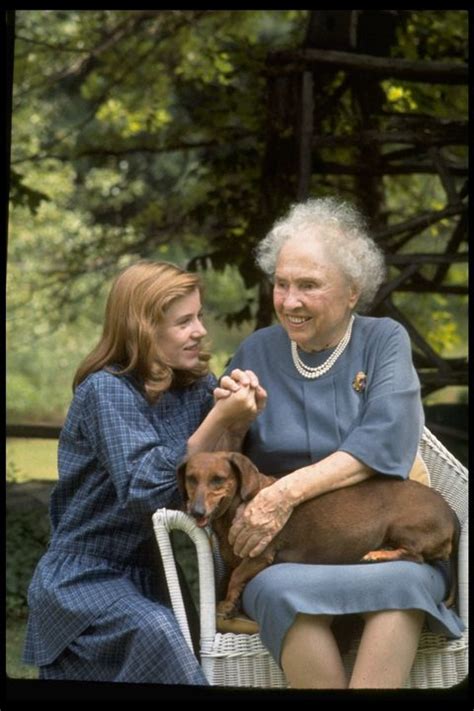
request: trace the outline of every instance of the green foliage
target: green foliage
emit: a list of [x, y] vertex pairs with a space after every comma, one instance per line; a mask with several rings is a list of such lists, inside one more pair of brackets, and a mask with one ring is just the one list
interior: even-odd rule
[[415, 300], [411, 294], [395, 294], [394, 303], [405, 313], [416, 328], [423, 332], [428, 344], [443, 357], [461, 357], [464, 353], [467, 340], [468, 307], [467, 297], [459, 297], [455, 300], [447, 298], [443, 295], [436, 295], [418, 294]]
[[[210, 286], [207, 293], [209, 329], [214, 351], [213, 368], [219, 372], [243, 335], [251, 330], [255, 317], [261, 276], [253, 265], [252, 250], [275, 215], [265, 214], [264, 151], [268, 128], [266, 59], [270, 51], [300, 46], [306, 33], [307, 10], [17, 10], [12, 127], [12, 183], [8, 250], [7, 305], [8, 411], [17, 418], [62, 417], [70, 395], [70, 383], [76, 366], [98, 339], [106, 292], [116, 271], [139, 258], [168, 259], [202, 272]], [[460, 10], [406, 11], [392, 55], [406, 58], [463, 61], [467, 45], [467, 12]], [[467, 102], [465, 88], [389, 80], [382, 83], [385, 96], [380, 128], [392, 113], [451, 118], [466, 115]], [[400, 304], [412, 311], [432, 344], [457, 348], [464, 337], [465, 300], [457, 297], [437, 303], [430, 296], [415, 302], [401, 292]], [[417, 209], [441, 209], [446, 199], [437, 175], [394, 175], [384, 180], [389, 225], [411, 215]], [[323, 102], [344, 88], [344, 72], [338, 72], [328, 82], [317, 106], [324, 118], [321, 128], [327, 135], [350, 133], [358, 122], [348, 91], [343, 91], [333, 110], [325, 114]], [[409, 246], [443, 252], [455, 221], [451, 220], [428, 229]], [[338, 175], [314, 179], [314, 193], [355, 196], [352, 176]], [[346, 161], [353, 156], [353, 148], [340, 147], [320, 151], [324, 161]], [[452, 283], [465, 284], [465, 267], [455, 266], [448, 272]], [[283, 210], [292, 195], [276, 200], [276, 209]], [[466, 154], [463, 147], [452, 148], [457, 158]]]
[[[262, 72], [266, 50], [289, 45], [304, 28], [305, 12], [287, 11], [48, 11], [18, 12], [13, 125], [13, 165], [28, 165], [28, 189], [41, 188], [52, 202], [48, 209], [42, 203], [37, 218], [18, 209], [14, 194], [10, 251], [11, 263], [22, 262], [22, 244], [30, 242], [30, 254], [39, 258], [28, 272], [28, 298], [33, 298], [39, 314], [49, 311], [48, 297], [58, 303], [62, 321], [73, 320], [94, 273], [106, 278], [116, 271], [118, 258], [157, 257], [160, 245], [171, 240], [186, 244], [188, 261], [214, 238], [246, 254], [244, 204], [253, 209], [261, 148], [262, 114], [254, 109], [263, 103], [265, 83]], [[12, 270], [12, 292], [21, 278]], [[39, 64], [48, 67], [45, 78], [38, 73]]]
[[468, 32], [469, 13], [465, 10], [439, 10], [435, 12], [428, 12], [424, 10], [415, 10], [407, 13], [404, 25], [399, 29], [396, 55], [411, 59], [423, 59], [452, 60], [456, 58], [467, 59], [467, 47], [466, 40]]
[[[61, 325], [55, 330], [44, 320], [35, 323], [33, 314], [28, 314], [24, 321], [19, 323], [15, 321], [7, 323], [7, 356], [8, 374], [6, 391], [7, 409], [10, 421], [23, 422], [44, 422], [51, 421], [59, 424], [63, 422], [72, 393], [72, 379], [80, 362], [96, 343], [100, 333], [100, 326], [81, 315], [74, 324]], [[101, 313], [95, 316], [101, 318]]]
[[44, 200], [49, 200], [48, 196], [43, 192], [29, 188], [29, 187], [23, 183], [24, 176], [11, 169], [10, 176], [10, 194], [12, 203], [27, 207], [30, 213], [35, 214], [38, 210], [40, 203]]
[[24, 616], [27, 612], [27, 589], [37, 563], [39, 559], [46, 549], [49, 541], [49, 521], [46, 513], [39, 515], [37, 509], [25, 511], [15, 509], [7, 511], [6, 520], [7, 537], [6, 542], [6, 612], [8, 617], [17, 617]]

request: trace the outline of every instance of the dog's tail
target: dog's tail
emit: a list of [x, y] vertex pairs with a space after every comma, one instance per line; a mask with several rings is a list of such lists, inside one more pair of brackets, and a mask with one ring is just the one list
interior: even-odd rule
[[457, 515], [453, 511], [453, 518], [455, 529], [453, 536], [452, 547], [450, 558], [450, 565], [451, 583], [449, 592], [445, 602], [446, 607], [452, 607], [456, 601], [458, 589], [458, 557], [461, 528]]

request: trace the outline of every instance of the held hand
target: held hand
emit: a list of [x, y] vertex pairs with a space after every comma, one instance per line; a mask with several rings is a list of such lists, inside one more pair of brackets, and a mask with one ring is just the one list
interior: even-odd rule
[[[267, 392], [262, 386], [258, 385], [256, 389], [254, 390], [257, 409], [257, 414], [263, 411], [266, 406], [267, 400]], [[216, 402], [220, 400], [228, 398], [234, 391], [223, 387], [218, 387], [213, 390], [214, 401]]]
[[293, 507], [282, 497], [278, 481], [258, 493], [253, 500], [239, 508], [235, 517], [229, 533], [229, 542], [233, 547], [234, 553], [242, 558], [259, 556], [283, 527], [291, 515]]
[[[256, 389], [259, 384], [258, 378], [252, 370], [247, 370], [235, 369], [231, 371], [230, 376], [224, 376], [221, 380], [221, 385], [223, 380], [226, 381], [231, 380], [238, 385], [247, 386], [248, 384], [251, 388]], [[224, 385], [224, 387], [231, 386], [229, 385]]]
[[239, 386], [235, 392], [230, 392], [226, 397], [216, 398], [214, 409], [219, 415], [223, 423], [230, 429], [248, 427], [249, 423], [256, 417], [258, 411], [255, 394], [255, 391], [248, 386]]
[[215, 402], [229, 397], [232, 393], [236, 393], [241, 387], [249, 387], [254, 391], [256, 406], [256, 414], [259, 414], [265, 408], [267, 400], [267, 392], [259, 383], [257, 376], [250, 370], [243, 371], [239, 369], [234, 369], [230, 375], [223, 376], [220, 380], [219, 386], [213, 392]]
[[257, 414], [263, 411], [266, 406], [267, 400], [267, 393], [265, 389], [259, 384], [255, 390], [255, 394], [257, 409]]

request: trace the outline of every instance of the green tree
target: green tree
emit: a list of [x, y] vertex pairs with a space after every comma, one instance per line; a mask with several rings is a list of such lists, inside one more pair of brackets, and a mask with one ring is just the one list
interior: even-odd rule
[[[309, 11], [141, 10], [26, 10], [16, 12], [12, 144], [11, 213], [7, 272], [9, 382], [21, 382], [11, 393], [10, 402], [18, 401], [18, 390], [26, 403], [34, 393], [67, 377], [97, 336], [109, 278], [121, 267], [141, 257], [170, 259], [206, 272], [211, 318], [232, 327], [219, 366], [245, 329], [252, 328], [265, 285], [253, 264], [252, 249], [276, 216], [292, 199], [291, 181], [279, 171], [278, 156], [269, 155], [269, 133], [274, 130], [269, 92], [270, 56], [303, 45], [309, 17]], [[405, 11], [391, 56], [414, 60], [466, 59], [467, 11]], [[394, 123], [393, 114], [420, 120], [433, 116], [448, 119], [466, 114], [467, 101], [465, 88], [389, 79], [381, 83], [381, 121]], [[466, 310], [464, 294], [414, 299], [400, 291], [396, 303], [412, 313], [433, 345], [460, 349]], [[443, 190], [437, 175], [393, 175], [384, 180], [384, 223], [388, 226], [410, 215], [415, 201], [433, 210], [444, 206]], [[320, 133], [326, 136], [349, 133], [357, 121], [342, 71], [331, 74], [318, 101], [333, 104], [333, 109], [321, 113]], [[318, 194], [337, 192], [356, 198], [359, 182], [348, 173], [323, 171], [326, 164], [342, 164], [353, 156], [354, 147], [328, 143], [316, 156], [324, 168], [313, 178], [311, 190]], [[425, 248], [444, 251], [456, 217], [448, 217], [420, 234], [409, 246], [396, 246], [396, 251]], [[467, 277], [464, 264], [449, 267], [450, 281], [462, 289]], [[63, 368], [46, 368], [50, 352], [61, 353]], [[465, 146], [453, 149], [455, 159], [463, 160]], [[223, 337], [216, 326], [213, 339], [222, 345]], [[279, 177], [282, 191], [271, 192]], [[428, 321], [426, 313], [438, 314]]]

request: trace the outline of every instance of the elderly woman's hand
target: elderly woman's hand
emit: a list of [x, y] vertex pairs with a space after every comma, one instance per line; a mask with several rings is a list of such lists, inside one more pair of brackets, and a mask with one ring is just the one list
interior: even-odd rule
[[247, 428], [249, 424], [256, 416], [258, 412], [254, 388], [253, 390], [249, 385], [241, 386], [234, 392], [229, 393], [229, 396], [225, 398], [216, 398], [214, 409], [220, 416], [230, 430], [235, 429]]
[[267, 399], [267, 394], [264, 388], [260, 385], [256, 374], [250, 370], [243, 371], [239, 369], [234, 369], [229, 375], [223, 376], [220, 380], [219, 386], [213, 392], [215, 401], [228, 398], [232, 393], [236, 393], [242, 387], [248, 387], [254, 392], [256, 405], [256, 414], [260, 413], [265, 408]]
[[293, 510], [293, 506], [284, 496], [284, 488], [278, 481], [268, 487], [263, 489], [247, 504], [240, 507], [229, 532], [229, 541], [233, 548], [235, 554], [241, 557], [254, 557], [260, 554], [283, 527], [289, 518]]

